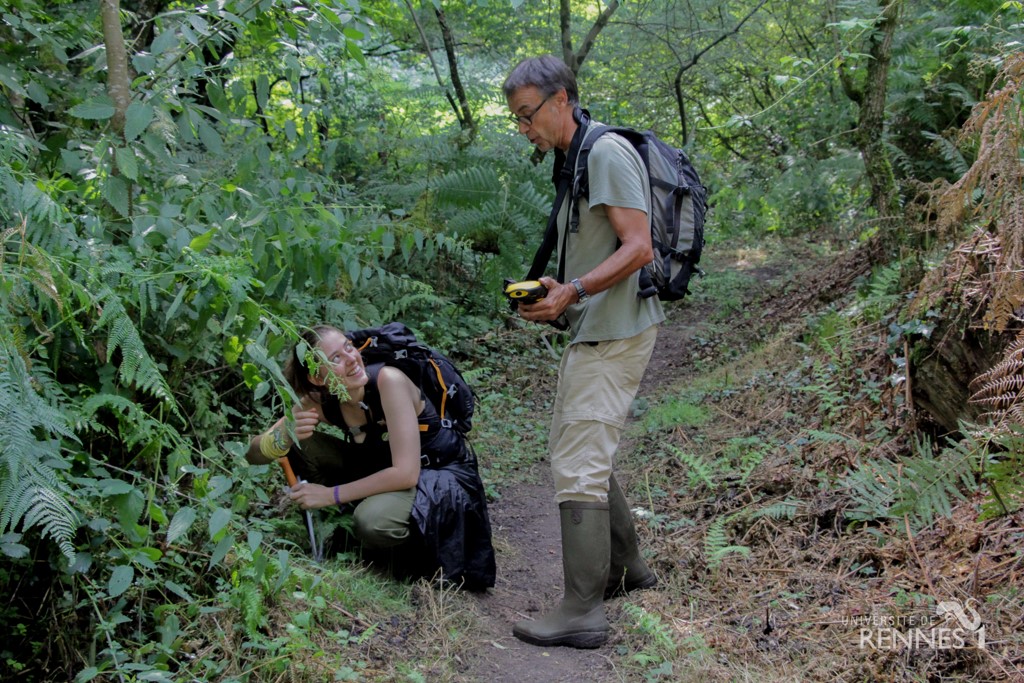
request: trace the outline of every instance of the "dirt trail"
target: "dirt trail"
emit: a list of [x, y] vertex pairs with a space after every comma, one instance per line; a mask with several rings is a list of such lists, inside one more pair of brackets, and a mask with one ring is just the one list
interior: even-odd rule
[[[606, 609], [612, 628], [610, 641], [596, 650], [579, 650], [565, 647], [543, 648], [521, 642], [512, 635], [512, 626], [517, 620], [540, 617], [561, 599], [563, 588], [559, 518], [546, 461], [540, 465], [535, 478], [540, 484], [520, 483], [504, 489], [501, 498], [489, 505], [497, 556], [496, 586], [477, 600], [481, 632], [474, 636], [475, 645], [467, 657], [465, 675], [468, 680], [490, 683], [614, 683], [626, 680], [624, 673], [616, 670], [610, 655], [623, 635], [621, 625], [621, 598], [606, 602]], [[679, 349], [693, 331], [688, 322], [669, 320], [662, 326], [654, 354], [638, 393], [638, 397], [648, 397], [662, 384], [684, 374], [692, 361], [682, 358]], [[628, 472], [619, 475], [621, 481], [628, 480]]]
[[495, 587], [478, 599], [482, 631], [475, 636], [476, 645], [468, 662], [467, 676], [472, 680], [491, 683], [599, 683], [621, 680], [614, 675], [604, 654], [609, 646], [595, 650], [579, 650], [564, 647], [542, 648], [523, 643], [511, 635], [512, 624], [520, 619], [537, 617], [559, 601], [562, 594], [562, 570], [559, 522], [552, 486], [521, 484], [506, 492], [501, 499], [490, 506], [492, 525], [498, 553], [498, 573]]

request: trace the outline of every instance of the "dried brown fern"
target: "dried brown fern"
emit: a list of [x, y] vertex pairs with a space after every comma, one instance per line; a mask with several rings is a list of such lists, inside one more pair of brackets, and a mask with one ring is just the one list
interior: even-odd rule
[[1021, 92], [1024, 85], [1024, 52], [1008, 56], [995, 86], [987, 98], [976, 106], [961, 132], [961, 141], [976, 140], [978, 147], [977, 158], [968, 171], [940, 196], [937, 226], [940, 234], [947, 234], [965, 224], [976, 222], [996, 240], [973, 238], [970, 242], [972, 251], [981, 246], [983, 256], [995, 257], [990, 269], [979, 270], [961, 283], [964, 295], [973, 290], [977, 304], [987, 301], [982, 321], [983, 328], [999, 332], [1005, 331], [1024, 303], [1024, 169], [1021, 156], [1024, 145], [1024, 107], [1021, 100]]
[[942, 266], [923, 279], [915, 308], [919, 311], [941, 299], [956, 301], [973, 326], [995, 333], [1019, 331], [1000, 362], [973, 381], [971, 402], [987, 407], [986, 416], [998, 425], [1021, 423], [1024, 416], [1024, 275], [1024, 102], [1021, 95], [1024, 84], [1024, 51], [1009, 55], [985, 100], [976, 105], [959, 135], [960, 145], [977, 145], [977, 157], [966, 173], [954, 185], [936, 186], [930, 205], [936, 214], [935, 228], [940, 238], [954, 238], [971, 228], [970, 236], [950, 252]]
[[981, 416], [990, 420], [998, 427], [1004, 427], [1010, 424], [1024, 424], [1021, 419], [1024, 408], [1024, 330], [1022, 330], [1004, 351], [1003, 358], [994, 366], [974, 379], [971, 384], [972, 392], [970, 402], [984, 406], [989, 410]]

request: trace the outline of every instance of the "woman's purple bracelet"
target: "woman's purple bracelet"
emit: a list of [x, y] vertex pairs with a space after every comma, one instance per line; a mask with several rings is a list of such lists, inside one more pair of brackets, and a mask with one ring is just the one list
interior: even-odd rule
[[333, 497], [336, 504], [340, 506], [342, 503], [339, 497], [339, 486], [333, 486]]

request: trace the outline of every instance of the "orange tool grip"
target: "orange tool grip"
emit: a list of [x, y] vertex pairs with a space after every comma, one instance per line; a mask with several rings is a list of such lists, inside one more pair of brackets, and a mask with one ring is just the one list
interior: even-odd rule
[[278, 461], [284, 471], [285, 476], [289, 486], [295, 486], [298, 480], [294, 472], [286, 455], [285, 457], [279, 458]]

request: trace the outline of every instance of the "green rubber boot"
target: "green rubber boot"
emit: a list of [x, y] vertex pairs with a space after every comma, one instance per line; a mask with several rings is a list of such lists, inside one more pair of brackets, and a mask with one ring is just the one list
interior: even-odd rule
[[610, 547], [609, 509], [607, 503], [567, 501], [560, 504], [564, 586], [564, 595], [560, 605], [540, 619], [521, 621], [514, 625], [513, 634], [525, 642], [542, 646], [566, 646], [584, 649], [597, 648], [608, 640], [609, 625], [604, 612], [603, 593], [608, 578]]
[[604, 591], [604, 599], [623, 595], [633, 590], [654, 587], [657, 583], [657, 578], [644, 561], [639, 551], [637, 536], [628, 503], [613, 474], [609, 481], [609, 493], [608, 493], [611, 541], [609, 578]]

